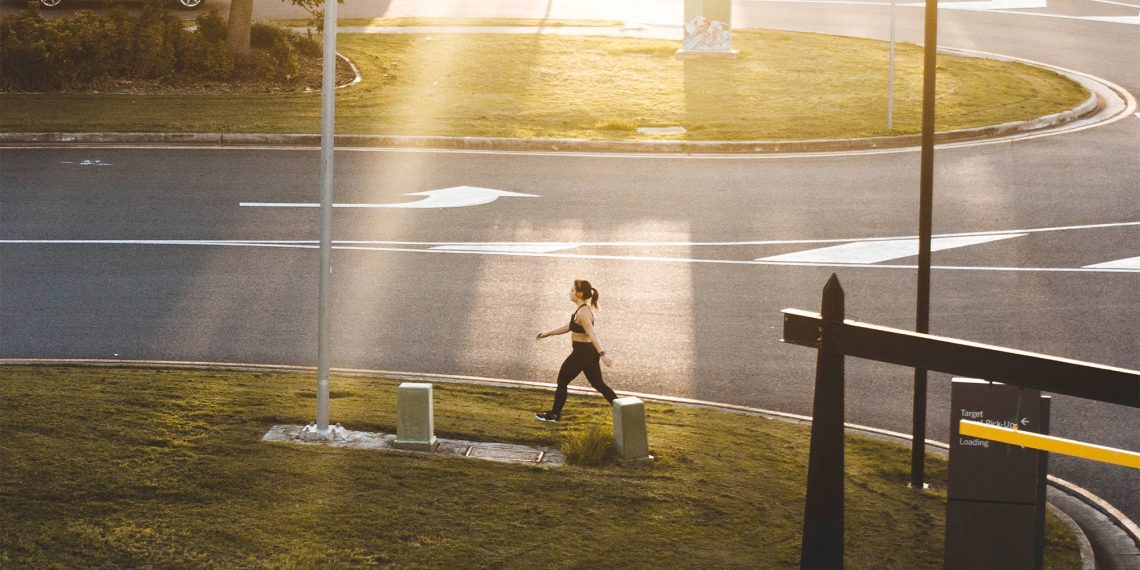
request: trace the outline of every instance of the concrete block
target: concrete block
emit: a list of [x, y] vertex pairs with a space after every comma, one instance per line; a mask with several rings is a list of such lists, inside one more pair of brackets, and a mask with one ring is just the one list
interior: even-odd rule
[[652, 460], [652, 456], [648, 452], [648, 442], [644, 402], [634, 396], [615, 399], [612, 404], [614, 444], [619, 458], [622, 462]]
[[398, 387], [397, 402], [397, 438], [393, 445], [398, 448], [425, 451], [432, 451], [439, 445], [434, 433], [432, 383], [416, 383], [404, 382]]

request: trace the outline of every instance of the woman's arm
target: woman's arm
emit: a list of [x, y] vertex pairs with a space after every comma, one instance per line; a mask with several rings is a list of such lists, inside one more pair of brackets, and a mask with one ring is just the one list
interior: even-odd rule
[[612, 360], [605, 352], [589, 319], [589, 315], [578, 317], [578, 322], [584, 329], [589, 337], [591, 342], [599, 354], [603, 363], [608, 367], [612, 367]]
[[567, 324], [555, 329], [549, 331], [543, 332], [538, 333], [536, 340], [539, 340], [546, 337], [560, 335], [569, 332], [569, 325]]

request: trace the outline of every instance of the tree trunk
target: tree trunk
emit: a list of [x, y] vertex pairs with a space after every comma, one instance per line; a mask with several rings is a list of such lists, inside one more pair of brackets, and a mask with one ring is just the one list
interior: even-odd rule
[[253, 0], [232, 0], [230, 6], [227, 36], [227, 45], [236, 58], [242, 59], [248, 57], [251, 51], [250, 36], [252, 21]]

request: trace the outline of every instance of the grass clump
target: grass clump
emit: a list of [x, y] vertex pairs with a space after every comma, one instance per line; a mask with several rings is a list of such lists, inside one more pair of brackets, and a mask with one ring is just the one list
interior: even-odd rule
[[612, 431], [599, 425], [591, 425], [583, 429], [567, 432], [561, 444], [561, 450], [568, 462], [575, 465], [590, 466], [599, 466], [611, 463], [614, 457], [613, 436]]
[[[532, 566], [537, 553], [556, 564], [587, 568], [769, 568], [798, 566], [809, 435], [806, 427], [746, 415], [648, 402], [645, 410], [655, 461], [648, 465], [546, 468], [431, 455], [261, 442], [272, 425], [310, 423], [314, 413], [313, 374], [164, 369], [3, 366], [0, 370], [0, 422], [7, 427], [0, 453], [0, 565], [5, 568], [315, 568], [397, 567], [402, 568], [519, 568]], [[909, 458], [909, 448], [866, 439], [848, 438], [846, 459], [847, 568], [932, 568], [942, 566], [946, 461], [928, 456], [926, 470], [936, 492], [912, 492], [894, 475]], [[550, 392], [437, 382], [434, 392], [436, 434], [447, 438], [555, 446], [576, 426], [607, 425], [612, 413], [603, 398], [572, 395], [562, 424], [552, 426], [534, 421], [530, 411], [549, 405]], [[332, 375], [332, 420], [356, 431], [395, 433], [397, 381], [379, 377]], [[1046, 556], [1050, 568], [1080, 567], [1073, 536], [1053, 524]]]
[[608, 118], [600, 121], [595, 124], [595, 129], [602, 131], [607, 131], [630, 132], [636, 131], [637, 127], [637, 123], [629, 120], [614, 118]]

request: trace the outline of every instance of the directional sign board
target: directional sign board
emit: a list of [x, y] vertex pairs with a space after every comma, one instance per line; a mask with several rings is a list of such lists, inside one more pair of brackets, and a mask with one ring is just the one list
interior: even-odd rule
[[958, 436], [958, 419], [965, 419], [1003, 427], [1036, 431], [1041, 422], [1038, 390], [1022, 389], [1016, 386], [971, 379], [954, 378], [952, 385], [950, 455], [948, 475], [948, 498], [963, 500], [1032, 503], [1035, 499], [1035, 490], [1031, 482], [1035, 480], [1038, 454], [1036, 450], [1005, 445], [987, 440]]
[[945, 567], [949, 569], [1000, 568], [1033, 568], [1037, 560], [1039, 517], [1044, 515], [1042, 507], [1045, 464], [1039, 451], [961, 435], [958, 430], [960, 418], [1008, 428], [1038, 432], [1040, 427], [1047, 425], [1046, 409], [1039, 390], [972, 379], [955, 378], [952, 382], [950, 456], [948, 472], [948, 489]]

